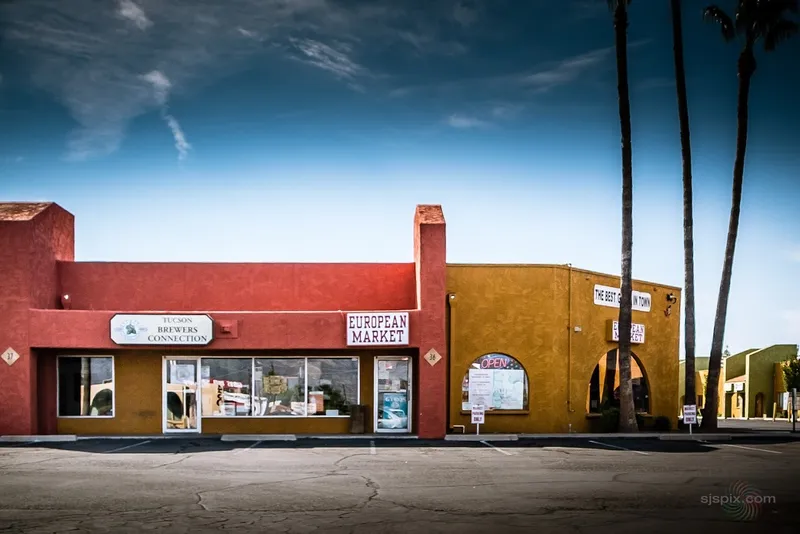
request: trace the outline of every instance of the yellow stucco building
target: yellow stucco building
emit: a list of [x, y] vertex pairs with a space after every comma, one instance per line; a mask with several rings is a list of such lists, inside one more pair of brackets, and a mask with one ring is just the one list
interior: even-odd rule
[[[591, 431], [604, 405], [614, 405], [619, 379], [615, 326], [618, 318], [619, 277], [574, 268], [568, 265], [473, 265], [447, 264], [449, 353], [449, 423], [472, 429], [469, 408], [481, 386], [491, 397], [481, 432], [554, 433]], [[680, 311], [680, 288], [641, 281], [634, 281], [632, 369], [635, 404], [646, 426], [659, 416], [666, 416], [674, 427], [677, 421]]]

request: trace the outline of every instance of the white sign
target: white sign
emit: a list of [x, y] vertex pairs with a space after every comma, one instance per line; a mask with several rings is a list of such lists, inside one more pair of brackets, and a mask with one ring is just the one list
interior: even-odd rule
[[733, 390], [733, 384], [731, 383], [725, 383], [724, 388], [725, 391], [728, 392], [732, 392]]
[[686, 424], [697, 424], [697, 417], [696, 405], [683, 405], [683, 422]]
[[[621, 296], [621, 289], [608, 286], [598, 285], [594, 285], [594, 302], [596, 305], [619, 308]], [[632, 310], [648, 312], [651, 310], [651, 303], [652, 299], [650, 294], [636, 291], [632, 291]]]
[[408, 312], [373, 312], [369, 313], [347, 313], [347, 346], [400, 345], [409, 345], [409, 317]]
[[[631, 326], [631, 344], [640, 344], [644, 343], [645, 339], [645, 326], [641, 324], [637, 324], [633, 323]], [[612, 326], [612, 341], [619, 342], [619, 325], [618, 321], [613, 321]]]
[[4, 361], [10, 366], [14, 364], [20, 357], [19, 355], [13, 348], [9, 347], [1, 356]]
[[117, 345], [208, 345], [213, 339], [213, 320], [207, 315], [171, 315], [127, 314], [119, 314], [112, 317], [110, 323], [111, 338]]
[[734, 383], [734, 391], [739, 392], [743, 391], [744, 389], [744, 383], [742, 382], [738, 382]]
[[483, 405], [472, 405], [471, 410], [471, 420], [472, 424], [484, 424], [485, 416], [485, 411]]
[[468, 396], [470, 405], [480, 405], [482, 406], [491, 405], [492, 399], [494, 380], [493, 370], [487, 369], [475, 369], [469, 369], [469, 389]]

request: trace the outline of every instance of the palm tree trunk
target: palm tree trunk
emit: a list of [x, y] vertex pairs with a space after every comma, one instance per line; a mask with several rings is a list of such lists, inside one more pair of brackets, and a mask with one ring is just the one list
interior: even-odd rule
[[606, 358], [606, 364], [601, 406], [607, 407], [613, 404], [617, 369], [617, 351], [613, 350], [607, 353]]
[[631, 350], [632, 294], [632, 170], [631, 119], [627, 65], [627, 30], [628, 22], [626, 1], [619, 1], [614, 13], [615, 39], [617, 67], [619, 111], [621, 131], [622, 165], [622, 228], [621, 273], [622, 277], [619, 319], [620, 401], [620, 415], [619, 428], [621, 432], [635, 432], [638, 428], [635, 415], [632, 390], [630, 354]]
[[685, 314], [685, 395], [684, 405], [696, 405], [695, 368], [695, 344], [696, 340], [695, 323], [694, 274], [693, 245], [693, 195], [690, 132], [682, 36], [682, 8], [680, 0], [671, 0], [671, 6], [673, 27], [674, 57], [682, 158], [683, 182], [683, 214], [685, 287], [684, 292]]
[[747, 45], [740, 56], [738, 69], [739, 79], [737, 111], [737, 142], [733, 178], [732, 199], [727, 239], [723, 267], [716, 311], [705, 396], [705, 407], [703, 411], [702, 429], [716, 429], [719, 400], [718, 392], [728, 301], [732, 276], [733, 263], [739, 223], [748, 127], [748, 105], [751, 79], [756, 67], [751, 45]]

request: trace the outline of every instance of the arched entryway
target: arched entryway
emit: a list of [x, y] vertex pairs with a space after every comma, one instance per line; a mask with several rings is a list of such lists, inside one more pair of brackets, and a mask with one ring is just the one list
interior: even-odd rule
[[764, 394], [760, 392], [755, 396], [755, 402], [754, 417], [763, 418], [764, 414]]
[[[588, 413], [600, 413], [609, 408], [619, 408], [619, 392], [620, 378], [618, 349], [612, 349], [605, 356], [601, 357], [594, 369], [589, 382], [589, 391], [586, 408]], [[635, 354], [631, 352], [631, 374], [633, 390], [634, 405], [637, 413], [649, 413], [650, 405], [649, 386], [644, 368], [640, 360]]]

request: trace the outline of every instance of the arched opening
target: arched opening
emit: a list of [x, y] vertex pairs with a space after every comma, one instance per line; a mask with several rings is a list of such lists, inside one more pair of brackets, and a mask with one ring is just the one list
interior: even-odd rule
[[[619, 390], [620, 382], [618, 349], [612, 349], [605, 356], [601, 357], [594, 369], [590, 379], [586, 410], [590, 413], [600, 413], [609, 408], [620, 408], [620, 394]], [[631, 373], [634, 405], [636, 413], [649, 413], [650, 407], [649, 386], [643, 366], [637, 356], [631, 352]]]
[[113, 415], [113, 394], [111, 389], [101, 389], [93, 398], [90, 405], [91, 411], [90, 410], [91, 415], [100, 416], [104, 416]]
[[754, 417], [762, 418], [764, 415], [764, 394], [760, 392], [755, 396], [755, 412]]
[[[497, 353], [491, 353], [480, 356], [472, 363], [465, 374], [462, 381], [462, 410], [470, 410], [473, 404], [484, 404], [486, 411], [523, 410], [528, 409], [529, 390], [527, 373], [520, 362], [507, 354]], [[481, 399], [471, 398], [470, 391], [470, 380], [475, 381], [473, 395], [480, 389]], [[477, 381], [482, 385], [477, 388]]]

